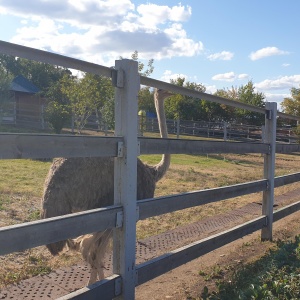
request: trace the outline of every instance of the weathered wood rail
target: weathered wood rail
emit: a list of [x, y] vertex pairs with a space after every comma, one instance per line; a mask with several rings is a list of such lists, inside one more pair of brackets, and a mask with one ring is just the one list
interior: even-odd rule
[[[103, 230], [107, 228], [114, 228], [114, 275], [83, 289], [62, 297], [61, 299], [100, 299], [111, 299], [117, 296], [121, 299], [134, 299], [136, 286], [183, 264], [210, 251], [255, 231], [262, 230], [262, 239], [272, 239], [272, 223], [300, 209], [300, 202], [292, 204], [273, 213], [274, 187], [300, 181], [300, 173], [275, 178], [275, 152], [284, 153], [300, 152], [300, 145], [276, 144], [276, 124], [277, 110], [276, 103], [267, 103], [264, 109], [188, 89], [138, 75], [137, 62], [126, 60], [116, 61], [115, 69], [108, 68], [47, 52], [0, 41], [0, 53], [8, 54], [111, 77], [115, 87], [116, 115], [115, 137], [95, 137], [21, 134], [0, 134], [0, 158], [4, 159], [94, 156], [115, 157], [115, 199], [113, 206], [42, 220], [4, 227], [0, 228], [0, 254], [2, 255], [50, 243], [88, 233]], [[266, 134], [264, 143], [252, 143], [178, 140], [137, 138], [137, 96], [140, 84], [146, 85], [197, 98], [215, 102], [265, 114], [265, 122]], [[157, 154], [160, 153], [183, 153], [192, 154], [215, 153], [264, 153], [264, 177], [260, 180], [224, 187], [138, 201], [136, 203], [136, 159], [139, 154]], [[262, 208], [262, 216], [226, 231], [191, 244], [139, 265], [135, 264], [136, 220], [143, 219], [169, 212], [253, 193], [263, 191]], [[278, 116], [299, 121], [299, 117], [278, 113]]]

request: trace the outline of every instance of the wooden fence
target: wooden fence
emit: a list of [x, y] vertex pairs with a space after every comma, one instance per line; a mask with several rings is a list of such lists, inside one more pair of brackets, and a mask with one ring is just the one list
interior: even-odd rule
[[[201, 121], [179, 120], [181, 119], [173, 120], [169, 119], [167, 122], [168, 133], [176, 135], [177, 139], [181, 136], [187, 136], [204, 137], [216, 139], [243, 141], [253, 142], [258, 141], [263, 141], [264, 137], [264, 126], [257, 126], [224, 122], [211, 122]], [[150, 118], [143, 116], [139, 116], [139, 135], [143, 136], [146, 132], [159, 132], [159, 128], [157, 118]], [[288, 143], [299, 143], [300, 137], [295, 134], [293, 130], [295, 128], [277, 128], [276, 133], [276, 141]]]
[[[114, 228], [113, 275], [89, 287], [84, 288], [61, 298], [62, 299], [111, 299], [115, 297], [119, 299], [134, 299], [136, 286], [183, 264], [210, 251], [260, 229], [262, 239], [272, 239], [272, 223], [300, 209], [300, 201], [273, 212], [274, 187], [300, 181], [300, 173], [274, 178], [275, 166], [275, 152], [284, 153], [300, 152], [300, 145], [276, 144], [276, 122], [277, 112], [276, 103], [266, 103], [265, 109], [248, 105], [188, 89], [138, 75], [138, 63], [130, 60], [118, 60], [113, 69], [63, 56], [0, 41], [0, 53], [17, 56], [111, 77], [115, 90], [116, 112], [116, 128], [114, 137], [14, 134], [0, 134], [0, 158], [5, 159], [93, 156], [106, 156], [115, 157], [115, 197], [113, 206], [96, 209], [58, 217], [15, 225], [0, 228], [0, 255], [51, 243], [108, 228]], [[155, 87], [177, 93], [265, 114], [265, 136], [264, 143], [251, 143], [237, 142], [142, 138], [137, 138], [137, 97], [140, 84]], [[139, 154], [156, 154], [159, 153], [186, 153], [190, 154], [215, 153], [264, 153], [264, 176], [261, 180], [229, 186], [157, 198], [136, 201], [136, 159]], [[136, 221], [169, 212], [253, 193], [263, 191], [262, 208], [262, 216], [226, 231], [209, 237], [176, 250], [139, 265], [135, 265]], [[278, 113], [279, 117], [300, 120], [296, 117]]]

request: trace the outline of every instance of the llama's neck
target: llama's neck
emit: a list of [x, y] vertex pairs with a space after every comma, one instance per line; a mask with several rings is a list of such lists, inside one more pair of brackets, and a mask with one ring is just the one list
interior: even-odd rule
[[[154, 96], [154, 100], [157, 114], [159, 129], [161, 138], [168, 138], [167, 126], [166, 121], [164, 106], [164, 99], [170, 95], [169, 93], [163, 92], [161, 92], [165, 94], [160, 94], [160, 91], [156, 90], [155, 91]], [[170, 165], [171, 155], [169, 154], [163, 154], [161, 160], [154, 168], [156, 172], [156, 181], [159, 181], [164, 176], [168, 169]]]

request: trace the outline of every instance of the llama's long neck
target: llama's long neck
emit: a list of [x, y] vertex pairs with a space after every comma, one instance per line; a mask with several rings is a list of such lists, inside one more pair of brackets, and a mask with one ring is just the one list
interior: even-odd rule
[[[167, 92], [159, 90], [156, 89], [154, 95], [154, 101], [157, 114], [159, 129], [161, 138], [168, 138], [166, 119], [164, 107], [164, 99], [169, 96], [172, 95]], [[170, 165], [171, 155], [169, 154], [163, 154], [161, 160], [158, 164], [154, 166], [154, 168], [156, 172], [156, 181], [158, 181], [164, 176], [168, 169]]]

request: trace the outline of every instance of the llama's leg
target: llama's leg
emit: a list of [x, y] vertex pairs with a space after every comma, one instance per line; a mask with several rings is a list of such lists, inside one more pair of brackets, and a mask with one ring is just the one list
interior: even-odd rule
[[98, 272], [98, 280], [101, 280], [105, 278], [103, 269], [103, 265], [102, 264], [98, 267], [97, 272], [98, 270], [97, 274]]
[[90, 285], [96, 282], [97, 280], [97, 268], [93, 267], [91, 267], [90, 276], [90, 278], [88, 282], [88, 285]]

